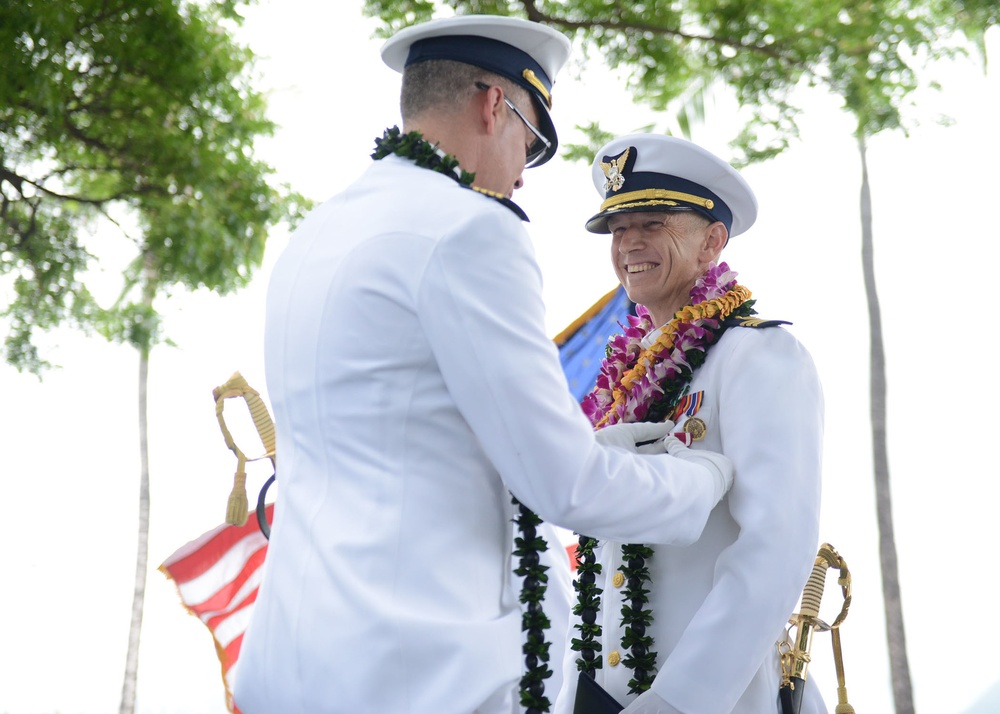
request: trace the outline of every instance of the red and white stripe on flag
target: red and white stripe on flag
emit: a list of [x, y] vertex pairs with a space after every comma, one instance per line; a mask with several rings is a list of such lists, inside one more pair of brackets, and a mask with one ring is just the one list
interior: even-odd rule
[[[239, 712], [233, 702], [232, 692], [237, 663], [244, 632], [249, 622], [263, 572], [262, 568], [267, 550], [267, 541], [259, 529], [256, 514], [252, 513], [244, 526], [222, 525], [181, 547], [160, 566], [159, 570], [175, 583], [184, 607], [203, 622], [212, 634], [221, 666], [227, 706], [235, 714]], [[270, 523], [273, 516], [273, 504], [266, 506], [266, 517]]]
[[[232, 697], [233, 685], [242, 639], [250, 619], [263, 573], [262, 567], [267, 549], [267, 541], [259, 529], [255, 513], [251, 513], [245, 526], [222, 525], [181, 547], [159, 566], [159, 570], [175, 583], [182, 603], [188, 612], [199, 618], [211, 632], [221, 666], [227, 706], [230, 712], [239, 714]], [[572, 571], [577, 567], [577, 545], [573, 543], [564, 546]], [[273, 520], [273, 503], [266, 506], [267, 522]]]

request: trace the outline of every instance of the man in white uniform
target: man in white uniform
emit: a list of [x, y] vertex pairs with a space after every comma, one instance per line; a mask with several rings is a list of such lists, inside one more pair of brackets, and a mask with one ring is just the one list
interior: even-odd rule
[[[743, 178], [727, 163], [688, 141], [643, 133], [616, 138], [598, 152], [591, 171], [603, 204], [586, 229], [611, 235], [611, 256], [617, 275], [639, 309], [628, 333], [615, 339], [607, 364], [584, 407], [597, 429], [631, 421], [672, 419], [694, 450], [708, 449], [729, 456], [735, 468], [733, 488], [713, 511], [702, 534], [692, 543], [657, 545], [652, 541], [585, 541], [592, 565], [580, 565], [580, 602], [570, 634], [584, 643], [566, 651], [563, 688], [555, 709], [561, 714], [574, 712], [581, 669], [633, 714], [777, 714], [781, 671], [776, 647], [809, 575], [818, 548], [823, 404], [819, 381], [810, 355], [779, 322], [755, 319], [749, 292], [718, 257], [729, 238], [748, 230], [757, 216], [756, 198]], [[814, 682], [807, 682], [803, 714], [826, 711]], [[584, 693], [592, 690], [591, 682], [579, 682]]]
[[[387, 130], [372, 157], [377, 160], [350, 188], [311, 212], [274, 268], [267, 301], [265, 358], [268, 389], [276, 417], [278, 495], [264, 578], [241, 652], [235, 700], [243, 713], [456, 714], [514, 712], [526, 696], [529, 711], [540, 709], [540, 682], [518, 693], [522, 662], [530, 658], [521, 655], [521, 612], [512, 584], [512, 496], [550, 523], [612, 538], [670, 543], [694, 542], [731, 481], [731, 464], [723, 457], [685, 449], [636, 454], [636, 442], [661, 439], [672, 425], [628, 425], [599, 440], [568, 391], [555, 348], [545, 334], [539, 270], [518, 207], [509, 200], [525, 169], [548, 160], [558, 145], [549, 110], [553, 80], [569, 54], [569, 42], [550, 28], [511, 18], [465, 16], [418, 25], [396, 34], [381, 50], [387, 65], [404, 72], [401, 105], [404, 128]], [[518, 557], [530, 566], [537, 552]]]

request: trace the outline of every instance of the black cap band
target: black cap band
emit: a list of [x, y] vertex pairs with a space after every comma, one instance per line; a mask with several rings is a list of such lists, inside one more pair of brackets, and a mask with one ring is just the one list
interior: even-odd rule
[[[429, 60], [452, 60], [476, 66], [505, 77], [513, 81], [539, 97], [546, 106], [550, 105], [552, 83], [540, 65], [528, 54], [502, 41], [478, 36], [459, 35], [457, 36], [439, 36], [416, 41], [410, 48], [406, 62], [406, 66]], [[530, 70], [544, 87], [544, 94], [525, 77], [524, 70]]]

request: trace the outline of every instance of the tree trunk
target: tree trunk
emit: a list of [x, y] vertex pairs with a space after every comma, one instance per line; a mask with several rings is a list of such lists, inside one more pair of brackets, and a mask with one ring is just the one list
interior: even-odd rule
[[[139, 511], [136, 564], [133, 601], [125, 668], [119, 714], [133, 714], [135, 708], [140, 639], [148, 565], [148, 545], [150, 502], [147, 409], [147, 388], [150, 344], [147, 338], [144, 344], [138, 345], [139, 353], [138, 408], [140, 459]], [[151, 313], [156, 284], [154, 269], [148, 259], [143, 294], [143, 307]]]
[[880, 561], [892, 687], [896, 714], [914, 714], [912, 690], [906, 648], [892, 513], [886, 434], [886, 374], [880, 309], [875, 281], [873, 250], [872, 208], [864, 137], [860, 137], [858, 141], [862, 170], [861, 203], [862, 233], [862, 259], [870, 325], [870, 406]]

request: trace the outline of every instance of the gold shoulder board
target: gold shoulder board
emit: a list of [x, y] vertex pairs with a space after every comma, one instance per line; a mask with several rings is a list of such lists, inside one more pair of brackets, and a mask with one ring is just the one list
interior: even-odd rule
[[746, 327], [753, 328], [764, 328], [793, 324], [789, 321], [779, 320], [764, 320], [753, 317], [730, 317], [725, 321], [728, 326]]

